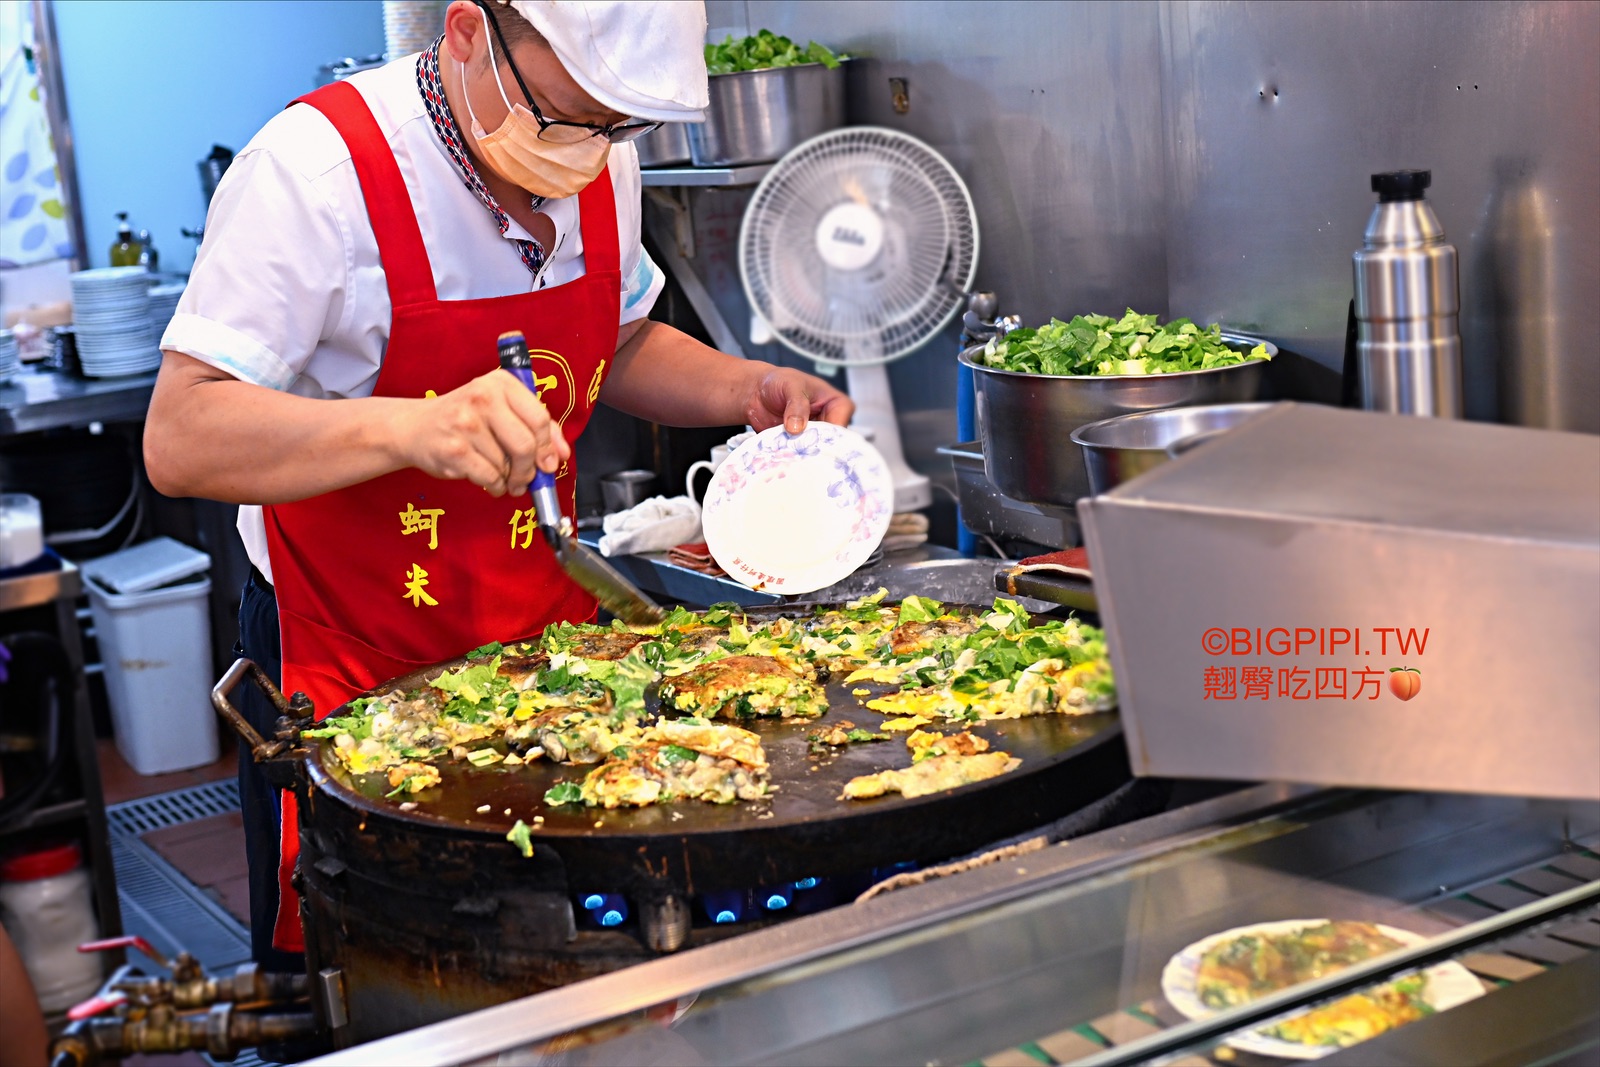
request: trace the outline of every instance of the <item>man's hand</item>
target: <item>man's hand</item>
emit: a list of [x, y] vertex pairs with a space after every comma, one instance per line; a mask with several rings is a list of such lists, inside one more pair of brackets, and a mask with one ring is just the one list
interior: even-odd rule
[[469, 480], [495, 496], [524, 494], [538, 470], [554, 473], [571, 456], [571, 448], [544, 405], [513, 375], [497, 368], [439, 397], [407, 402], [405, 413], [394, 427], [396, 446], [404, 463], [439, 478]]
[[791, 434], [801, 433], [810, 418], [845, 426], [856, 408], [848, 396], [822, 379], [794, 370], [723, 354], [665, 324], [638, 319], [620, 328], [615, 362], [600, 392], [601, 401], [624, 412], [669, 426], [722, 426], [746, 422], [760, 431], [783, 423]]
[[807, 421], [813, 419], [842, 426], [847, 425], [855, 409], [855, 404], [848, 396], [822, 379], [793, 369], [775, 367], [760, 377], [745, 410], [747, 423], [758, 432], [783, 423], [789, 434], [798, 434], [804, 431]]

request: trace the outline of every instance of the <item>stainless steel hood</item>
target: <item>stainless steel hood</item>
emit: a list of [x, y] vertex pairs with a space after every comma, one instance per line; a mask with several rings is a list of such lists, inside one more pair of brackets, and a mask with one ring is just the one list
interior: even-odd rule
[[1600, 440], [1592, 436], [1289, 404], [1079, 507], [1111, 647], [1136, 774], [1450, 790], [1530, 796], [1600, 797]]

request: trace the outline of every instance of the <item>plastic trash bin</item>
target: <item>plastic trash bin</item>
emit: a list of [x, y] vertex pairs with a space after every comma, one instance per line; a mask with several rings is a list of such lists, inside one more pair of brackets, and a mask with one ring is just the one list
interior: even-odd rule
[[209, 700], [211, 661], [208, 601], [211, 584], [207, 574], [210, 557], [168, 538], [161, 538], [83, 565], [99, 647], [117, 748], [138, 774], [153, 775], [212, 763], [219, 755], [217, 722]]

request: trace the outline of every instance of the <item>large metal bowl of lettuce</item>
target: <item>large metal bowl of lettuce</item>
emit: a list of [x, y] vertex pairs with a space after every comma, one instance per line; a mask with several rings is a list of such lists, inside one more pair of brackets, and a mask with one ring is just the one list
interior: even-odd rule
[[1081, 426], [1124, 414], [1194, 405], [1245, 402], [1258, 398], [1265, 363], [1278, 354], [1272, 343], [1179, 319], [1159, 325], [1156, 315], [1142, 315], [1130, 310], [1120, 319], [1099, 315], [1080, 315], [1068, 321], [1053, 319], [1042, 327], [1019, 329], [963, 351], [959, 358], [974, 371], [977, 410], [987, 478], [1006, 496], [1035, 504], [1070, 506], [1090, 491], [1084, 456], [1070, 435]]
[[803, 47], [788, 38], [761, 29], [757, 35], [705, 45], [709, 84], [709, 102], [703, 123], [687, 124], [690, 156], [696, 167], [726, 167], [773, 161], [806, 140], [844, 124], [846, 116], [846, 79], [840, 56], [814, 41]]

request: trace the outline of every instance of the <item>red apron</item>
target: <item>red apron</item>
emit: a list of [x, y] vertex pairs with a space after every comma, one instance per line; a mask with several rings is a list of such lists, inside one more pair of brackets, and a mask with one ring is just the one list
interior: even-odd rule
[[[356, 695], [385, 681], [491, 641], [531, 636], [553, 621], [592, 619], [595, 601], [564, 576], [538, 530], [529, 496], [495, 498], [466, 480], [445, 481], [411, 468], [302, 501], [263, 509], [280, 621], [283, 690], [308, 694], [320, 719]], [[527, 338], [540, 398], [571, 444], [587, 424], [616, 346], [621, 286], [614, 194], [608, 170], [578, 195], [586, 272], [580, 279], [554, 288], [489, 299], [440, 301], [409, 194], [392, 151], [357, 88], [336, 82], [299, 99], [327, 116], [350, 150], [387, 279], [393, 315], [374, 396], [420, 398], [445, 394], [498, 367], [496, 340], [503, 331], [521, 330]], [[297, 896], [288, 882], [299, 848], [296, 797], [284, 792], [279, 875], [280, 901], [273, 944], [286, 951], [304, 951]], [[575, 476], [569, 464], [557, 480], [566, 513], [574, 509]]]

